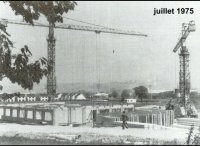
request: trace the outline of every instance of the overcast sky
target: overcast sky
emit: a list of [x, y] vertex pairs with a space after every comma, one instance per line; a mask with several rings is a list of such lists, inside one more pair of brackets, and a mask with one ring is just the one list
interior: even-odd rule
[[[191, 87], [200, 90], [200, 53], [199, 49], [200, 23], [200, 2], [146, 2], [121, 2], [108, 2], [78, 1], [74, 11], [70, 11], [65, 17], [68, 17], [97, 24], [120, 29], [137, 31], [148, 35], [148, 37], [142, 37], [121, 35], [105, 34], [96, 35], [94, 32], [85, 32], [69, 30], [55, 30], [56, 42], [56, 72], [58, 88], [60, 83], [92, 82], [96, 82], [100, 79], [101, 82], [125, 81], [143, 81], [150, 85], [155, 89], [172, 90], [178, 86], [178, 82], [179, 62], [178, 53], [173, 53], [172, 51], [180, 36], [182, 22], [188, 23], [190, 20], [194, 20], [196, 24], [196, 31], [191, 33], [187, 40], [187, 46], [190, 52]], [[26, 44], [29, 46], [33, 54], [33, 60], [43, 56], [47, 57], [47, 44], [46, 39], [49, 29], [37, 27], [15, 25], [9, 24], [6, 30], [12, 35], [11, 39], [15, 42], [15, 47], [19, 48]], [[173, 8], [175, 9], [184, 7], [194, 8], [194, 15], [189, 14], [159, 15], [153, 16], [154, 8]], [[8, 5], [0, 2], [0, 18], [4, 18], [16, 20], [21, 20], [21, 16], [15, 16], [14, 13]], [[13, 85], [8, 79], [4, 79], [2, 83], [4, 87], [3, 92], [9, 92], [24, 91], [17, 85]], [[40, 92], [45, 90], [46, 78], [44, 78], [39, 85], [34, 86], [34, 92]], [[67, 19], [64, 19], [64, 23], [81, 24]], [[45, 19], [41, 18], [40, 22], [47, 23]], [[113, 54], [113, 49], [116, 52]]]

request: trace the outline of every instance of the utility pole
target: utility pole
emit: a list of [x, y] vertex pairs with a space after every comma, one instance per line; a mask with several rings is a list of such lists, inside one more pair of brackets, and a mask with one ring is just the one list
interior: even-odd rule
[[48, 46], [48, 52], [47, 50], [48, 56], [48, 62], [51, 67], [51, 70], [47, 77], [47, 93], [48, 95], [52, 95], [56, 94], [56, 83], [55, 68], [55, 44], [56, 40], [54, 36], [54, 24], [50, 22], [49, 23], [49, 32], [47, 40]]

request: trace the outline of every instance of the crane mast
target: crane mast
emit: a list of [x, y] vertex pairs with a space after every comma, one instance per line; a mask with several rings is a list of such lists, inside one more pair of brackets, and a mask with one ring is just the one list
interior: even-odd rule
[[188, 49], [185, 44], [185, 42], [190, 32], [194, 32], [196, 28], [195, 29], [195, 25], [194, 21], [190, 21], [189, 24], [182, 23], [182, 35], [180, 39], [176, 45], [173, 51], [174, 52], [175, 52], [180, 48], [179, 58], [180, 62], [179, 80], [179, 90], [180, 96], [179, 103], [181, 107], [184, 107], [186, 115], [190, 107], [190, 79], [189, 62], [189, 53]]
[[54, 36], [54, 25], [51, 23], [49, 23], [49, 32], [47, 40], [48, 46], [47, 54], [48, 58], [48, 62], [51, 67], [52, 65], [52, 69], [51, 69], [49, 74], [47, 76], [47, 93], [48, 95], [52, 95], [56, 94], [56, 80], [55, 69], [56, 71], [55, 66], [56, 68], [55, 63], [55, 44], [56, 40]]
[[[66, 29], [82, 31], [86, 31], [95, 32], [96, 34], [105, 33], [117, 34], [122, 35], [139, 36], [144, 37], [148, 37], [146, 36], [148, 35], [133, 31], [128, 31], [117, 29], [105, 27], [95, 27], [79, 25], [68, 24], [56, 25], [55, 26], [51, 23], [48, 25], [35, 22], [34, 25], [34, 26], [43, 27], [47, 27], [49, 28], [49, 32], [47, 40], [48, 46], [47, 50], [48, 58], [48, 63], [52, 66], [52, 70], [50, 72], [47, 77], [47, 94], [51, 96], [52, 95], [56, 94], [56, 79], [55, 70], [56, 72], [55, 65], [55, 58], [56, 60], [55, 53], [55, 48], [56, 40], [54, 36], [54, 29]], [[5, 19], [0, 19], [0, 23], [5, 23], [21, 25], [30, 25], [28, 26], [32, 25], [28, 23], [11, 20]]]

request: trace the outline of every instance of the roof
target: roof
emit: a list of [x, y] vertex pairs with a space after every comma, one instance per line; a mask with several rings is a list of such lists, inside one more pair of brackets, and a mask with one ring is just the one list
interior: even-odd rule
[[97, 93], [93, 96], [108, 96], [108, 94], [106, 93]]

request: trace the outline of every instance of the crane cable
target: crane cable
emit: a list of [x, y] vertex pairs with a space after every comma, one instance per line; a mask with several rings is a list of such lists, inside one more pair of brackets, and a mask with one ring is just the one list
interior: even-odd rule
[[99, 41], [98, 37], [99, 39], [99, 34], [98, 33], [94, 34], [96, 35], [96, 41], [95, 46], [96, 44], [95, 48], [96, 46], [96, 52], [95, 50], [96, 54], [96, 73], [97, 75], [96, 74], [97, 82], [97, 90], [99, 93], [100, 89], [100, 55], [98, 45], [98, 39]]
[[71, 18], [67, 17], [65, 17], [63, 16], [64, 19], [68, 19], [73, 21], [82, 23], [91, 25], [103, 28], [114, 29], [112, 28], [107, 27], [100, 25], [99, 25], [92, 23], [84, 21]]

